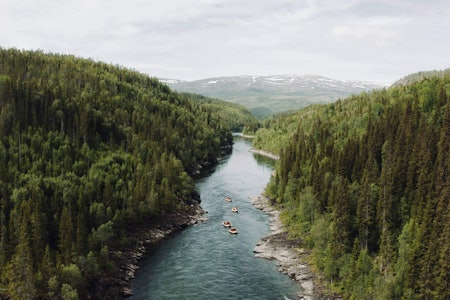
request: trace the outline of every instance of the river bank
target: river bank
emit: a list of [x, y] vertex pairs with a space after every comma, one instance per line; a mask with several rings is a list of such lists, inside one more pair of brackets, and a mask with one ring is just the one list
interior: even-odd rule
[[184, 211], [166, 215], [161, 219], [154, 223], [143, 224], [138, 228], [129, 234], [129, 246], [125, 248], [121, 248], [120, 251], [115, 251], [116, 262], [119, 266], [117, 276], [102, 278], [100, 285], [107, 289], [116, 290], [118, 294], [125, 298], [129, 297], [133, 295], [130, 284], [139, 268], [139, 262], [148, 250], [155, 246], [164, 239], [175, 233], [180, 231], [189, 226], [204, 222], [208, 219], [205, 216], [206, 213], [198, 203], [190, 206]]
[[320, 293], [316, 284], [317, 277], [310, 269], [306, 261], [308, 254], [307, 250], [302, 247], [302, 241], [295, 239], [290, 239], [279, 217], [280, 213], [275, 207], [270, 204], [270, 199], [262, 195], [251, 197], [253, 206], [270, 215], [270, 226], [271, 233], [260, 239], [254, 249], [255, 257], [259, 257], [271, 260], [276, 260], [279, 267], [279, 271], [290, 276], [294, 280], [298, 282], [302, 289], [298, 296], [299, 299], [308, 299], [312, 300], [321, 299], [328, 299]]
[[[258, 240], [267, 233], [266, 218], [246, 200], [241, 198], [245, 195], [256, 195], [265, 187], [272, 173], [272, 168], [267, 159], [255, 158], [249, 151], [251, 145], [248, 140], [236, 138], [231, 156], [220, 162], [218, 168], [196, 181], [196, 186], [201, 198], [202, 208], [207, 211], [208, 223], [197, 226], [190, 226], [179, 234], [171, 235], [156, 247], [149, 246], [147, 253], [151, 253], [151, 258], [145, 259], [149, 254], [139, 261], [139, 269], [135, 274], [136, 278], [131, 281], [133, 299], [284, 299], [296, 299], [300, 288], [296, 282], [278, 272], [275, 263], [255, 258], [252, 252]], [[230, 220], [240, 230], [238, 235], [230, 235], [222, 225], [223, 220]], [[240, 207], [239, 214], [232, 213], [230, 209], [236, 204]], [[233, 197], [233, 204], [227, 204], [223, 199], [227, 196]]]
[[[143, 258], [147, 251], [158, 245], [161, 241], [175, 233], [179, 232], [187, 227], [207, 221], [206, 212], [200, 205], [200, 198], [196, 199], [192, 199], [193, 204], [187, 206], [184, 210], [173, 213], [169, 213], [159, 219], [142, 223], [138, 227], [127, 233], [129, 242], [126, 245], [112, 251], [115, 263], [118, 267], [117, 272], [113, 275], [101, 278], [97, 290], [109, 291], [113, 294], [126, 298], [133, 296], [133, 292], [131, 288], [131, 282], [134, 278], [139, 268], [139, 261]], [[201, 165], [197, 166], [197, 170], [193, 174], [194, 177], [200, 177], [203, 173], [217, 165], [218, 160], [212, 161], [204, 161]], [[219, 159], [231, 153], [233, 144], [221, 146], [221, 155]]]
[[249, 151], [253, 153], [268, 157], [274, 160], [279, 160], [280, 157], [279, 156], [269, 152], [263, 150], [252, 148]]

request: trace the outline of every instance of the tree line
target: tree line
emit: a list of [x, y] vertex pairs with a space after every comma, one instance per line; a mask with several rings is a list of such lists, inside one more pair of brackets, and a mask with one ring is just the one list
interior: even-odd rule
[[[332, 289], [350, 299], [446, 299], [450, 297], [450, 75], [448, 70], [436, 76], [429, 76], [408, 84], [399, 84], [389, 88], [353, 96], [328, 105], [320, 105], [280, 117], [256, 133], [263, 149], [266, 142], [264, 136], [282, 132], [280, 156], [276, 169], [276, 174], [271, 180], [266, 189], [267, 194], [282, 208], [282, 219], [287, 225], [292, 236], [302, 238], [311, 249], [311, 262], [323, 275]], [[290, 128], [279, 125], [290, 124]]]
[[155, 79], [126, 68], [71, 56], [0, 48], [0, 294], [15, 299], [82, 299], [106, 297], [115, 298], [117, 291], [98, 291], [101, 278], [116, 271], [115, 250], [127, 244], [127, 232], [143, 221], [156, 222], [167, 213], [183, 210], [199, 200], [192, 176], [208, 165], [214, 164], [224, 148], [229, 148], [232, 142], [231, 127], [244, 124], [230, 124], [213, 108], [187, 95], [179, 95]]
[[202, 105], [207, 107], [218, 116], [223, 123], [230, 127], [231, 131], [236, 132], [242, 132], [246, 128], [253, 124], [259, 124], [258, 120], [250, 112], [246, 107], [240, 104], [233, 103], [218, 99], [211, 98], [196, 94], [181, 92], [180, 96], [202, 104]]

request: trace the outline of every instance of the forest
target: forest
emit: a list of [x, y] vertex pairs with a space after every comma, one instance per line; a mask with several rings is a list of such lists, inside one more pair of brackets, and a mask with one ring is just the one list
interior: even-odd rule
[[389, 88], [351, 96], [331, 104], [312, 106], [266, 119], [261, 124], [242, 106], [191, 94], [174, 92], [156, 79], [129, 69], [73, 56], [0, 48], [0, 298], [21, 299], [79, 299], [118, 298], [117, 289], [102, 289], [101, 279], [117, 271], [118, 249], [129, 243], [128, 233], [143, 222], [157, 222], [171, 212], [185, 210], [200, 200], [192, 178], [214, 164], [232, 145], [232, 131], [256, 132], [254, 147], [280, 154], [275, 173], [265, 191], [282, 210], [282, 218], [293, 238], [300, 238], [310, 251], [310, 263], [333, 291], [349, 299], [450, 299], [450, 71], [435, 72], [410, 76]]
[[218, 99], [206, 97], [202, 95], [187, 93], [183, 92], [179, 94], [182, 97], [198, 103], [202, 104], [203, 107], [207, 107], [210, 112], [215, 114], [222, 122], [228, 125], [232, 132], [242, 132], [246, 128], [259, 128], [259, 121], [251, 113], [245, 106], [238, 104]]
[[[242, 107], [194, 95], [175, 93], [156, 79], [122, 67], [66, 55], [0, 48], [0, 298], [21, 299], [83, 299], [118, 298], [116, 290], [102, 290], [101, 279], [117, 271], [116, 259], [121, 251], [112, 251], [128, 244], [127, 233], [143, 221], [156, 222], [169, 212], [182, 211], [200, 200], [192, 177], [215, 163], [224, 151], [231, 149], [232, 131], [243, 127], [247, 121], [254, 122]], [[222, 111], [233, 110], [233, 120], [224, 118]]]
[[265, 192], [282, 211], [282, 220], [287, 225], [291, 237], [301, 239], [310, 252], [310, 263], [332, 291], [348, 299], [450, 299], [450, 83], [450, 71], [408, 77], [408, 82], [395, 84], [391, 87], [348, 97], [332, 104], [312, 106], [294, 113], [286, 114], [267, 120], [256, 134], [254, 146], [281, 154], [275, 172]]

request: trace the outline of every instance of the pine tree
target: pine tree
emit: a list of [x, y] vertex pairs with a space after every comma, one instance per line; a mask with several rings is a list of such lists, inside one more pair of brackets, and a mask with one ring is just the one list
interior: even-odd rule
[[438, 256], [439, 254], [439, 260], [434, 271], [433, 275], [436, 276], [436, 293], [439, 297], [450, 298], [450, 210], [450, 127], [450, 105], [447, 103], [443, 118], [440, 139], [438, 145], [439, 152], [437, 158], [436, 194], [439, 200], [436, 213], [439, 218], [440, 222], [436, 222], [435, 227], [439, 228], [440, 232], [437, 243], [439, 247]]
[[59, 224], [59, 235], [58, 233], [59, 239], [58, 246], [61, 258], [63, 263], [68, 263], [72, 261], [73, 241], [73, 225], [70, 211], [68, 207], [63, 207]]
[[392, 160], [392, 143], [388, 141], [384, 146], [384, 150], [383, 167], [380, 176], [380, 193], [377, 210], [380, 236], [379, 246], [380, 260], [380, 272], [386, 276], [391, 272], [392, 265], [395, 260], [395, 250], [394, 246], [395, 242], [395, 234], [394, 230], [395, 226], [395, 201], [392, 190], [393, 189]]
[[347, 253], [349, 253], [353, 244], [352, 235], [352, 211], [349, 193], [348, 194], [349, 187], [349, 183], [347, 178], [343, 176], [338, 176], [336, 190], [333, 194], [333, 220], [336, 230], [333, 231], [332, 240], [333, 259], [338, 259]]
[[34, 299], [37, 292], [35, 286], [35, 277], [34, 262], [32, 254], [30, 234], [30, 210], [26, 201], [23, 201], [20, 205], [20, 216], [18, 224], [19, 226], [19, 239], [13, 256], [6, 268], [6, 276], [8, 280], [9, 293], [13, 299]]
[[447, 206], [444, 217], [441, 224], [439, 224], [442, 232], [437, 242], [438, 247], [438, 251], [436, 251], [438, 256], [438, 260], [436, 264], [432, 274], [435, 279], [434, 287], [434, 296], [444, 298], [450, 298], [450, 241], [450, 200], [449, 202], [450, 194], [450, 187], [447, 183], [447, 186], [442, 190], [441, 194], [442, 200], [446, 198]]
[[371, 154], [369, 154], [361, 181], [363, 182], [360, 191], [357, 206], [356, 218], [358, 229], [358, 235], [361, 242], [361, 249], [369, 249], [369, 245], [373, 246], [372, 238], [374, 235], [376, 221], [375, 214], [375, 206], [378, 201], [378, 189], [376, 185], [377, 177], [377, 168], [376, 163]]
[[[3, 199], [1, 199], [0, 204], [0, 269], [4, 269], [6, 265], [7, 260], [8, 256], [8, 238], [7, 233], [8, 235], [7, 223], [5, 211], [6, 207], [6, 201]], [[1, 275], [1, 271], [0, 274]], [[1, 276], [0, 277], [1, 280]]]

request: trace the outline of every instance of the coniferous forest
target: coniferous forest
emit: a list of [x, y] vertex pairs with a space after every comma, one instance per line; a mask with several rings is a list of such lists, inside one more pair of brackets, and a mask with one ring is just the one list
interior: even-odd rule
[[282, 217], [292, 236], [302, 239], [311, 251], [311, 263], [333, 290], [349, 299], [450, 299], [450, 72], [442, 72], [404, 84], [398, 84], [389, 88], [353, 96], [329, 105], [318, 105], [270, 120], [258, 131], [255, 143], [261, 148], [270, 149], [275, 147], [267, 137], [277, 135], [281, 156], [276, 168], [276, 173], [265, 191], [283, 210]]
[[122, 246], [129, 244], [128, 233], [143, 222], [157, 222], [170, 212], [183, 212], [200, 200], [192, 178], [204, 168], [213, 165], [224, 150], [232, 145], [232, 130], [256, 130], [255, 147], [280, 154], [275, 173], [265, 191], [282, 210], [282, 218], [292, 236], [301, 239], [310, 251], [310, 262], [334, 291], [349, 299], [448, 299], [450, 293], [450, 72], [435, 72], [428, 76], [412, 77], [389, 88], [353, 96], [327, 105], [317, 105], [268, 119], [259, 124], [243, 107], [196, 95], [175, 93], [157, 80], [129, 69], [67, 55], [47, 54], [42, 52], [0, 48], [0, 298], [23, 299], [62, 299], [117, 298], [117, 290], [99, 290], [102, 278], [117, 271], [116, 259]]
[[[203, 168], [214, 164], [224, 149], [230, 148], [232, 141], [231, 129], [246, 125], [221, 119], [216, 101], [198, 101], [194, 95], [178, 95], [155, 79], [121, 67], [67, 55], [60, 55], [0, 48], [0, 298], [7, 295], [12, 299], [81, 299], [106, 297], [115, 298], [114, 291], [98, 291], [100, 278], [115, 271], [114, 257], [121, 246], [127, 244], [127, 232], [145, 220], [157, 220], [169, 212], [182, 211], [199, 200], [192, 177]], [[250, 114], [236, 105], [228, 106], [222, 103], [222, 110], [241, 111], [243, 121]]]

